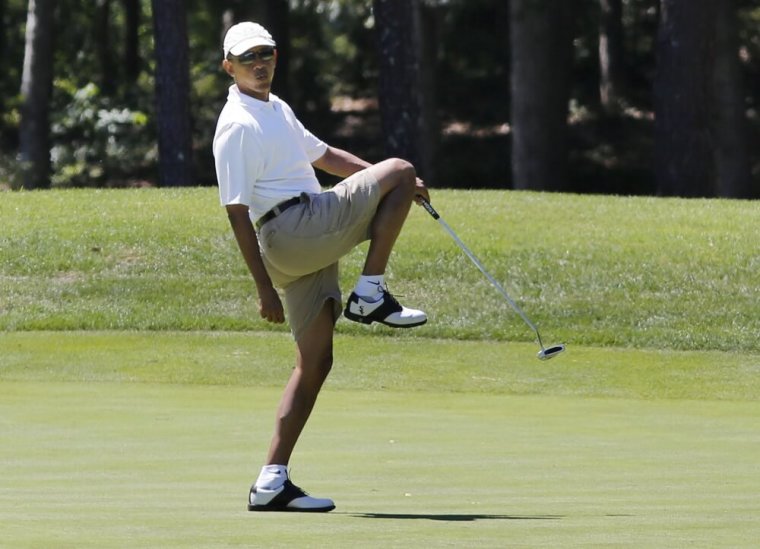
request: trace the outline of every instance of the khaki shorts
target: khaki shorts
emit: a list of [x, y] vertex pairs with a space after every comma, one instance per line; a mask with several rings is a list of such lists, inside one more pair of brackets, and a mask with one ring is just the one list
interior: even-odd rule
[[331, 189], [319, 194], [301, 194], [302, 203], [290, 208], [264, 225], [258, 235], [260, 250], [267, 272], [275, 285], [284, 290], [286, 312], [293, 335], [297, 342], [328, 299], [333, 300], [335, 322], [342, 312], [342, 299], [339, 284], [338, 260], [370, 236], [370, 226], [380, 200], [380, 190], [376, 178], [367, 170], [363, 170], [344, 180]]

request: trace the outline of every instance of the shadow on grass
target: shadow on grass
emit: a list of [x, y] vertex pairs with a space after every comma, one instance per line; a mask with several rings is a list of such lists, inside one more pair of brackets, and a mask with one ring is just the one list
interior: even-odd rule
[[394, 513], [355, 513], [349, 515], [355, 518], [376, 519], [413, 520], [425, 520], [451, 522], [472, 522], [482, 520], [558, 520], [564, 518], [562, 515], [503, 515], [481, 514], [428, 514], [424, 513], [416, 514]]

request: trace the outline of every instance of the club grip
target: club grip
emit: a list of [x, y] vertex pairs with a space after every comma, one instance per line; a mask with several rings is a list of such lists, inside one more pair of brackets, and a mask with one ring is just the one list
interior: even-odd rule
[[438, 220], [440, 216], [437, 212], [432, 206], [429, 201], [424, 198], [425, 197], [420, 196], [422, 206], [434, 219]]

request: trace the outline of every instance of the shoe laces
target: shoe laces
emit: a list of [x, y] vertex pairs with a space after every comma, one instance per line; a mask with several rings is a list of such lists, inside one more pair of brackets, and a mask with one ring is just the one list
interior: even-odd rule
[[[383, 298], [388, 300], [392, 303], [396, 305], [400, 305], [398, 301], [394, 295], [389, 292], [388, 288], [386, 283], [383, 287], [380, 287], [380, 290], [383, 294]], [[402, 295], [398, 296], [401, 297], [405, 297]]]
[[295, 485], [292, 481], [291, 476], [292, 470], [289, 466], [287, 476], [286, 483], [288, 483], [296, 489], [303, 493], [305, 496], [309, 496], [309, 494], [299, 486]]

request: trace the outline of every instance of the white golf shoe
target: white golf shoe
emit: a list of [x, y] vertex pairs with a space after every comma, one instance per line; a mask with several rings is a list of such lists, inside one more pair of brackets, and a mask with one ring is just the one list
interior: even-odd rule
[[[365, 297], [359, 296], [353, 291], [349, 297], [343, 314], [350, 320], [366, 324], [374, 322], [379, 322], [388, 326], [400, 328], [408, 328], [422, 325], [426, 323], [427, 317], [423, 311], [408, 308], [401, 305], [385, 287], [379, 286], [377, 296]], [[375, 299], [374, 301], [367, 299]]]
[[312, 497], [296, 486], [288, 479], [279, 488], [273, 489], [258, 488], [254, 485], [250, 488], [248, 510], [253, 511], [305, 512], [328, 512], [336, 508], [332, 499]]

